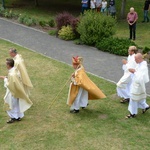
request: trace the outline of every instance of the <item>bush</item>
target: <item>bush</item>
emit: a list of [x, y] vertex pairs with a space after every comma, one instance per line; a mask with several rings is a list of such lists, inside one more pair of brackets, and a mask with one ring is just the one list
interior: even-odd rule
[[54, 27], [55, 26], [55, 22], [53, 18], [50, 18], [48, 22], [48, 24], [50, 27]]
[[24, 24], [28, 26], [36, 25], [36, 20], [32, 18], [25, 15], [20, 15], [18, 18], [18, 22]]
[[132, 45], [136, 46], [136, 44], [132, 41], [128, 39], [120, 38], [122, 39], [116, 38], [111, 37], [109, 38], [103, 38], [101, 41], [97, 42], [96, 47], [101, 50], [107, 52], [112, 53], [117, 55], [126, 56], [128, 55], [128, 50], [129, 46], [134, 46]]
[[39, 21], [39, 25], [43, 27], [45, 27], [47, 23], [45, 22], [47, 21]]
[[72, 21], [75, 17], [73, 15], [67, 12], [65, 12], [58, 14], [56, 17], [56, 23], [58, 31], [62, 28], [62, 26], [72, 25], [71, 24]]
[[79, 38], [80, 36], [80, 35], [77, 31], [77, 26], [79, 22], [79, 18], [75, 18], [72, 14], [69, 14], [68, 12], [65, 12], [61, 13], [56, 16], [56, 23], [58, 31], [61, 30], [62, 26], [68, 26], [68, 25], [72, 27], [73, 32], [75, 36], [75, 38]]
[[75, 33], [74, 35], [73, 30], [71, 26], [69, 24], [68, 26], [64, 26], [60, 29], [62, 30], [59, 30], [58, 35], [61, 39], [66, 40], [71, 40], [75, 39]]
[[76, 45], [80, 45], [84, 43], [80, 40], [82, 39], [75, 39], [74, 42]]
[[23, 25], [24, 24], [28, 26], [36, 25], [36, 20], [27, 16], [26, 16], [23, 21]]
[[27, 16], [23, 15], [20, 14], [18, 18], [18, 22], [21, 23], [23, 23], [24, 19], [24, 18]]
[[78, 33], [77, 28], [79, 22], [79, 18], [75, 18], [71, 20], [71, 26], [76, 37], [76, 38], [80, 38], [80, 34]]
[[107, 38], [113, 35], [114, 35], [115, 31], [115, 27], [116, 21], [112, 17], [100, 14], [101, 13], [96, 13], [92, 11], [87, 11], [86, 10], [85, 15], [81, 16], [80, 21], [79, 25], [78, 23], [77, 31], [79, 32], [81, 40], [86, 44], [89, 45], [94, 45], [99, 41], [104, 38]]
[[0, 15], [1, 17], [12, 18], [18, 18], [19, 15], [18, 14], [13, 12], [12, 10], [4, 9], [5, 8], [0, 8]]
[[147, 47], [146, 46], [142, 52], [144, 54], [148, 53], [149, 51], [150, 53], [150, 48]]
[[4, 13], [4, 17], [9, 18], [13, 18], [14, 14], [13, 14], [12, 10], [6, 10]]
[[49, 32], [49, 35], [57, 35], [57, 30], [49, 30], [48, 34]]
[[5, 9], [2, 7], [0, 7], [0, 16], [3, 17], [4, 15]]

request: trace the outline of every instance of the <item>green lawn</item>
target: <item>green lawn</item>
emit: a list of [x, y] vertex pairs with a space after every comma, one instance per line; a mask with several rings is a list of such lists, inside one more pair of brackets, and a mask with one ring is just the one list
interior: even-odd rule
[[[150, 29], [150, 23], [142, 23], [139, 21], [138, 20], [136, 33], [137, 39], [136, 37], [135, 43], [140, 47], [145, 47], [145, 46], [150, 48], [150, 41], [149, 43], [150, 36], [150, 32], [149, 27]], [[119, 21], [117, 24], [117, 30], [115, 35], [116, 37], [125, 38], [129, 38], [129, 33], [128, 24], [124, 21]]]
[[[132, 119], [125, 119], [125, 117], [128, 113], [127, 108], [128, 104], [120, 104], [119, 100], [116, 96], [116, 86], [109, 82], [89, 74], [89, 76], [103, 91], [107, 95], [106, 99], [94, 101], [89, 101], [89, 106], [85, 110], [81, 110], [79, 114], [69, 114], [69, 108], [66, 104], [69, 83], [65, 88], [52, 107], [48, 109], [53, 99], [68, 79], [73, 70], [70, 66], [56, 61], [36, 53], [24, 48], [5, 41], [0, 40], [0, 47], [1, 51], [0, 60], [0, 75], [7, 75], [7, 71], [5, 65], [5, 59], [9, 57], [8, 52], [8, 48], [14, 47], [22, 54], [27, 64], [27, 68], [34, 86], [34, 88], [31, 93], [31, 98], [34, 104], [25, 114], [24, 119], [20, 122], [16, 122], [13, 124], [5, 124], [8, 118], [7, 114], [3, 110], [3, 97], [5, 93], [5, 89], [3, 87], [3, 81], [0, 79], [0, 96], [1, 100], [0, 111], [0, 149], [3, 150], [78, 150], [76, 149], [88, 150], [149, 150], [150, 145], [149, 140], [150, 134], [150, 130], [149, 126], [150, 122], [149, 118], [150, 112], [146, 112], [146, 114], [142, 114], [140, 109], [138, 116]], [[150, 103], [150, 99], [148, 99], [148, 103]]]

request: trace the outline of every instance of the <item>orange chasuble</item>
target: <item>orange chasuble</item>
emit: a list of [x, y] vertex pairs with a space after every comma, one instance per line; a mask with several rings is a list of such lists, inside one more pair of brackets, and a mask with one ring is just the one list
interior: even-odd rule
[[79, 69], [75, 71], [75, 76], [74, 80], [73, 78], [74, 82], [71, 82], [69, 91], [68, 95], [68, 99], [67, 104], [71, 106], [75, 100], [75, 98], [76, 98], [80, 87], [84, 89], [88, 92], [88, 100], [94, 100], [104, 98], [106, 98], [105, 94], [92, 82], [86, 74], [84, 69], [82, 65], [80, 69], [79, 67]]

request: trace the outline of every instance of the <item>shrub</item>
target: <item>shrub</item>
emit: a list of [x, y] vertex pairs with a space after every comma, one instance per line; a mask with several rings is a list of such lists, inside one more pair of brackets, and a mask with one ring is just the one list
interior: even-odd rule
[[11, 10], [5, 9], [1, 7], [0, 10], [0, 15], [1, 17], [10, 18], [16, 18], [14, 19], [18, 18], [19, 15], [16, 13], [15, 13], [10, 9]]
[[39, 25], [43, 27], [45, 27], [47, 23], [45, 22], [47, 21], [39, 21]]
[[50, 18], [48, 22], [48, 24], [50, 27], [54, 27], [55, 26], [55, 22], [53, 18]]
[[72, 20], [75, 18], [73, 15], [67, 12], [65, 12], [58, 14], [56, 17], [56, 22], [57, 28], [59, 31], [62, 27], [63, 26], [71, 25]]
[[9, 18], [13, 18], [14, 14], [13, 14], [12, 10], [6, 10], [4, 13], [4, 17]]
[[49, 35], [57, 35], [57, 30], [49, 30], [48, 34], [49, 32]]
[[0, 16], [3, 17], [4, 15], [5, 9], [2, 7], [0, 7]]
[[129, 46], [135, 45], [136, 47], [136, 44], [132, 41], [128, 39], [120, 38], [122, 39], [116, 38], [111, 37], [109, 38], [104, 38], [98, 42], [96, 43], [96, 47], [101, 50], [107, 52], [112, 53], [117, 55], [126, 56], [128, 55], [128, 50]]
[[56, 24], [58, 31], [61, 30], [62, 26], [68, 26], [68, 25], [72, 27], [72, 30], [74, 34], [75, 38], [79, 38], [80, 36], [80, 35], [77, 31], [77, 26], [79, 22], [79, 18], [76, 18], [71, 14], [67, 12], [65, 12], [58, 14], [56, 17]]
[[28, 26], [36, 25], [36, 20], [32, 18], [25, 15], [20, 15], [18, 18], [18, 22], [24, 24]]
[[84, 43], [80, 40], [82, 39], [76, 39], [75, 38], [74, 43], [78, 45], [82, 44]]
[[71, 40], [75, 39], [75, 33], [74, 35], [73, 30], [71, 26], [69, 24], [68, 26], [64, 26], [60, 29], [62, 30], [59, 30], [58, 35], [61, 39], [66, 40]]
[[24, 21], [24, 18], [27, 16], [23, 15], [20, 14], [18, 18], [18, 22], [21, 23], [25, 22]]
[[81, 37], [80, 36], [80, 35], [77, 30], [77, 27], [79, 22], [79, 18], [75, 18], [71, 20], [71, 26], [76, 37], [77, 38]]
[[26, 16], [23, 21], [24, 24], [28, 26], [36, 25], [36, 20], [27, 16]]
[[144, 54], [148, 53], [149, 51], [150, 53], [150, 48], [147, 47], [146, 46], [142, 52]]
[[116, 21], [112, 17], [100, 14], [101, 13], [96, 13], [92, 11], [87, 11], [86, 10], [85, 15], [81, 16], [80, 21], [78, 25], [77, 30], [79, 32], [81, 40], [86, 44], [89, 45], [94, 45], [99, 41], [104, 38], [107, 38], [113, 35], [114, 35], [115, 31], [115, 27]]

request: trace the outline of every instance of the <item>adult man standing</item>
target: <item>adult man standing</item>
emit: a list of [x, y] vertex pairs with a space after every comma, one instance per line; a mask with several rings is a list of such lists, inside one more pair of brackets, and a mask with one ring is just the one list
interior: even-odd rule
[[138, 17], [137, 13], [135, 12], [133, 6], [132, 8], [131, 6], [130, 11], [127, 16], [127, 21], [129, 25], [130, 36], [129, 38], [131, 41], [131, 39], [135, 40], [136, 38], [136, 24]]
[[1, 79], [4, 79], [4, 85], [6, 88], [7, 89], [6, 92], [4, 99], [5, 108], [10, 118], [11, 119], [6, 122], [8, 123], [13, 123], [15, 121], [20, 121], [24, 116], [24, 112], [31, 107], [32, 103], [28, 96], [27, 95], [25, 91], [19, 75], [18, 72], [14, 66], [14, 60], [12, 59], [6, 59], [6, 64], [8, 71], [8, 75], [7, 77], [3, 76], [0, 76]]
[[141, 108], [143, 113], [145, 113], [150, 107], [146, 102], [146, 95], [147, 97], [145, 85], [148, 81], [149, 83], [149, 76], [148, 71], [147, 62], [143, 60], [142, 54], [139, 53], [135, 55], [135, 61], [136, 61], [138, 65], [137, 65], [136, 69], [129, 69], [130, 72], [134, 74], [133, 81], [131, 87], [131, 96], [129, 104], [128, 109], [130, 113], [126, 118], [132, 118], [136, 116], [138, 112], [138, 108]]
[[122, 103], [129, 102], [130, 96], [130, 89], [132, 81], [133, 75], [130, 71], [129, 73], [129, 70], [130, 68], [135, 69], [137, 64], [136, 65], [135, 59], [135, 55], [137, 52], [137, 48], [134, 46], [130, 46], [128, 50], [128, 53], [129, 55], [126, 61], [125, 59], [122, 60], [123, 64], [123, 67], [122, 67], [124, 71], [124, 74], [118, 82], [117, 85], [117, 93], [119, 97], [123, 98], [123, 100], [119, 101]]
[[148, 23], [149, 21], [148, 11], [150, 10], [150, 0], [145, 0], [144, 6], [143, 10], [144, 8], [144, 20], [142, 21], [143, 23], [146, 22], [146, 19]]
[[29, 91], [32, 87], [33, 89], [33, 86], [30, 79], [25, 66], [24, 60], [20, 54], [18, 54], [16, 49], [11, 48], [9, 51], [10, 56], [13, 58], [14, 62], [15, 62], [14, 67], [17, 68], [20, 74], [22, 82], [24, 86], [24, 88], [27, 94], [29, 95], [30, 92]]
[[79, 113], [79, 111], [80, 107], [85, 108], [88, 104], [88, 100], [91, 100], [104, 98], [106, 97], [100, 89], [90, 80], [86, 74], [84, 69], [82, 65], [83, 59], [84, 58], [80, 57], [76, 56], [78, 57], [73, 57], [72, 60], [73, 67], [75, 70], [76, 71], [72, 74], [70, 87], [69, 90], [67, 103], [70, 107], [71, 105], [70, 112], [73, 113]]

